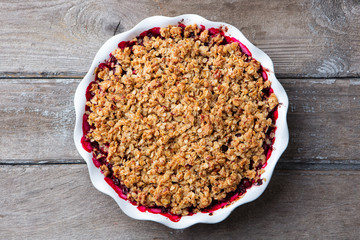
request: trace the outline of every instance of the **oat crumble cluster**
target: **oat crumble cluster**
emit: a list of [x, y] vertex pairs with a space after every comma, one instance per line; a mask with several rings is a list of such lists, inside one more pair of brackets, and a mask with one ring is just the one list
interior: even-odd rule
[[89, 87], [92, 98], [87, 101], [88, 124], [92, 127], [85, 137], [92, 142], [97, 142], [99, 146], [106, 154], [100, 153], [98, 149], [93, 149], [96, 158], [106, 157], [106, 162], [100, 165], [104, 175], [116, 177], [128, 189], [127, 198], [143, 206], [168, 208], [172, 214], [187, 215], [191, 212], [198, 212], [215, 202], [226, 198], [227, 194], [236, 190], [243, 178], [256, 183], [263, 170], [260, 168], [266, 161], [263, 144], [271, 144], [271, 137], [265, 136], [268, 129], [275, 126], [268, 114], [278, 106], [276, 95], [269, 92], [271, 82], [263, 80], [260, 62], [242, 53], [238, 42], [225, 43], [223, 34], [212, 34], [196, 25], [189, 25], [184, 28], [179, 26], [169, 26], [161, 29], [158, 36], [146, 36], [133, 39], [130, 45], [112, 51], [112, 61], [105, 66], [99, 66], [95, 72], [97, 79]]

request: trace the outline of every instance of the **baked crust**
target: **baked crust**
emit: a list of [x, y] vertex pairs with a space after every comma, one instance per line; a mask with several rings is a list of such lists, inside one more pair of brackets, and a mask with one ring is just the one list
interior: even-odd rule
[[113, 51], [107, 64], [100, 64], [95, 73], [98, 79], [92, 83], [89, 90], [92, 96], [87, 102], [87, 120], [91, 128], [86, 137], [89, 141], [98, 143], [99, 147], [92, 150], [97, 159], [106, 158], [101, 167], [104, 175], [117, 178], [127, 189], [127, 198], [142, 206], [167, 208], [172, 214], [183, 215], [200, 211], [213, 203], [225, 199], [228, 194], [235, 191], [242, 180], [246, 179], [251, 182], [257, 182], [262, 172], [261, 166], [267, 161], [263, 145], [271, 145], [272, 134], [265, 134], [276, 126], [270, 116], [279, 103], [275, 95], [269, 91], [271, 83], [263, 79], [261, 66], [259, 62], [242, 52], [238, 42], [227, 43], [222, 33], [214, 34], [195, 25], [189, 25], [185, 27], [173, 26], [161, 28], [158, 36], [151, 35], [136, 38]]

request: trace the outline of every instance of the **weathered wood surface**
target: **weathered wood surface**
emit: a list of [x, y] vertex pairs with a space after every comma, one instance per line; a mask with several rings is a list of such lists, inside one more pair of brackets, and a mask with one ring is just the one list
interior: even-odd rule
[[2, 190], [0, 197], [0, 239], [151, 239], [311, 239], [357, 239], [360, 233], [360, 215], [356, 213], [360, 210], [358, 187], [360, 183], [360, 171], [276, 171], [265, 193], [257, 201], [238, 207], [225, 222], [214, 225], [199, 224], [184, 230], [173, 230], [157, 223], [134, 220], [125, 215], [111, 198], [99, 192], [91, 185], [86, 166], [82, 165], [34, 166], [0, 166], [0, 179], [9, 186]]
[[[75, 113], [73, 105], [73, 96], [80, 79], [0, 79], [0, 146], [5, 146], [0, 148], [0, 163], [42, 163], [83, 162], [77, 152], [73, 142], [73, 130], [75, 119]], [[288, 163], [307, 164], [322, 164], [324, 168], [328, 163], [357, 164], [360, 168], [360, 150], [358, 143], [358, 137], [360, 133], [360, 114], [356, 111], [360, 109], [359, 95], [360, 91], [360, 79], [327, 79], [323, 80], [303, 79], [280, 79], [288, 94], [290, 101], [288, 120], [290, 132], [290, 142], [288, 148], [279, 163], [286, 163], [286, 168], [297, 167]]]
[[7, 77], [26, 76], [83, 76], [88, 69], [93, 57], [101, 45], [113, 35], [130, 29], [141, 20], [147, 17], [155, 15], [175, 16], [186, 13], [195, 13], [211, 20], [227, 22], [239, 28], [249, 40], [262, 49], [273, 59], [276, 72], [280, 77], [342, 77], [347, 76], [356, 77], [360, 76], [360, 36], [357, 32], [360, 28], [360, 1], [298, 0], [283, 1], [279, 0], [271, 1], [258, 0], [252, 1], [217, 1], [213, 0], [199, 1], [160, 0], [156, 1], [117, 1], [113, 0], [99, 1], [15, 1], [8, 0], [0, 2], [0, 74]]
[[[0, 4], [0, 190], [0, 239], [280, 239], [358, 239], [360, 235], [360, 150], [358, 140], [360, 133], [360, 2], [355, 0], [292, 0], [216, 1], [212, 0], [198, 1], [163, 0], [119, 1], [112, 0], [96, 1], [57, 0], [45, 1], [18, 1], [2, 0]], [[146, 17], [156, 15], [175, 16], [186, 13], [196, 13], [210, 20], [227, 22], [239, 28], [249, 40], [266, 52], [273, 60], [276, 73], [287, 92], [290, 102], [288, 117], [290, 133], [290, 144], [280, 160], [268, 189], [257, 201], [237, 208], [225, 222], [214, 225], [200, 224], [185, 230], [173, 230], [156, 223], [132, 220], [123, 213], [112, 199], [95, 190], [89, 179], [86, 166], [76, 150], [73, 141], [73, 130], [75, 119], [73, 100], [76, 87], [88, 69], [97, 50], [109, 37], [129, 29]]]

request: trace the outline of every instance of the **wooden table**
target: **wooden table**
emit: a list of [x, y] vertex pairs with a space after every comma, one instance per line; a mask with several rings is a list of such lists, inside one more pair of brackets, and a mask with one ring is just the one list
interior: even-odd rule
[[[0, 5], [0, 180], [1, 187], [0, 204], [0, 239], [270, 239], [360, 239], [360, 144], [360, 5], [358, 1], [325, 0], [223, 1], [208, 0], [200, 1], [161, 0], [123, 1], [19, 1], [1, 0]], [[239, 28], [249, 40], [263, 50], [273, 59], [277, 76], [287, 91], [290, 102], [288, 117], [290, 132], [290, 144], [278, 164], [272, 180], [266, 192], [256, 201], [239, 207], [224, 221], [215, 225], [199, 224], [184, 230], [173, 230], [157, 223], [133, 220], [125, 215], [111, 198], [97, 191], [91, 184], [86, 166], [76, 150], [73, 141], [73, 130], [75, 117], [73, 98], [76, 87], [86, 73], [97, 50], [109, 37], [129, 29], [146, 17], [153, 15], [177, 16], [184, 13], [195, 13], [211, 20], [227, 22]]]

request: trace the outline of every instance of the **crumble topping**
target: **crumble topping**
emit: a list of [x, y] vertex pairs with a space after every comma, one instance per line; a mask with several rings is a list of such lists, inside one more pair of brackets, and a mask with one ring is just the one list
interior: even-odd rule
[[94, 157], [106, 159], [100, 167], [105, 176], [113, 176], [127, 188], [127, 198], [143, 206], [168, 208], [172, 214], [183, 215], [200, 211], [215, 201], [220, 201], [226, 198], [227, 194], [236, 190], [242, 180], [246, 179], [252, 182], [257, 182], [262, 172], [261, 166], [266, 162], [264, 144], [271, 145], [273, 134], [266, 135], [267, 130], [275, 127], [270, 115], [278, 105], [277, 96], [269, 91], [271, 83], [263, 79], [261, 66], [259, 62], [241, 51], [240, 45], [236, 42], [228, 43], [222, 34], [211, 34], [208, 30], [200, 28], [196, 25], [182, 26], [170, 26], [160, 29], [159, 35], [153, 35], [138, 37], [114, 50], [106, 64], [100, 64], [95, 72], [97, 79], [90, 84], [89, 91], [93, 96], [87, 102], [87, 120], [91, 128], [86, 137], [89, 141], [98, 143], [99, 148], [93, 148]]

